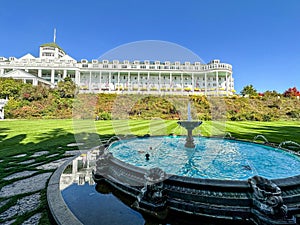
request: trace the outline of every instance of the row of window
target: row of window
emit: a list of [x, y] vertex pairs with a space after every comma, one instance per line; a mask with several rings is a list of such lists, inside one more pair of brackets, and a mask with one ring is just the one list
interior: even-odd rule
[[102, 64], [82, 64], [82, 68], [88, 68], [92, 67], [94, 68], [113, 69], [148, 69], [170, 70], [199, 70], [218, 69], [231, 69], [231, 66], [224, 64], [217, 64], [202, 66], [159, 66], [161, 65], [157, 66], [153, 65], [154, 66], [138, 65], [126, 65], [122, 64], [120, 65]]
[[[205, 77], [199, 78], [201, 77], [195, 77], [194, 80], [197, 81], [201, 80], [205, 81]], [[87, 77], [85, 78], [88, 79], [89, 79], [89, 74], [80, 74], [81, 78]], [[207, 77], [207, 80], [210, 81], [216, 81], [216, 77]], [[160, 79], [159, 76], [149, 76], [149, 79], [155, 79], [159, 80]], [[178, 81], [179, 80], [183, 78], [180, 76], [173, 76], [172, 78], [173, 80], [177, 80], [178, 77]], [[219, 76], [218, 81], [226, 81], [226, 78], [224, 77], [220, 77]], [[148, 78], [148, 76], [142, 77], [144, 76], [140, 76], [140, 80], [144, 80], [143, 79], [147, 80]], [[169, 77], [163, 76], [162, 75], [161, 79], [166, 80], [170, 80]], [[120, 76], [121, 79], [123, 77], [123, 80], [127, 80], [129, 76]], [[118, 79], [118, 77], [114, 75], [112, 75], [111, 78], [113, 80]], [[183, 77], [184, 80], [192, 80], [192, 78], [190, 77]], [[136, 76], [132, 77], [129, 78], [136, 80], [139, 78]], [[97, 75], [93, 75], [94, 78], [98, 78], [99, 74]], [[101, 76], [101, 79], [103, 79], [103, 76]]]

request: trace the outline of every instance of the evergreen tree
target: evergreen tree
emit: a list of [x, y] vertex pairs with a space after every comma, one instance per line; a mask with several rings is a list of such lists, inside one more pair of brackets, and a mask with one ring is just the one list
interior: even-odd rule
[[257, 91], [253, 86], [252, 84], [246, 86], [242, 89], [241, 94], [241, 95], [246, 96], [246, 95], [251, 96], [256, 96], [258, 95]]

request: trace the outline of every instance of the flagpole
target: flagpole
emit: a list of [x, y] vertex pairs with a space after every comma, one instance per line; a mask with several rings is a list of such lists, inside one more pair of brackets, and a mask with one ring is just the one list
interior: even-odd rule
[[56, 28], [54, 28], [54, 36], [53, 41], [55, 44], [56, 40]]

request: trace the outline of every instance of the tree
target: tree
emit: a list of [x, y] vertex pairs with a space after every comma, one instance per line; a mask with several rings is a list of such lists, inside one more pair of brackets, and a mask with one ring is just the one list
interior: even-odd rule
[[25, 84], [20, 80], [15, 80], [11, 78], [0, 78], [0, 98], [12, 97], [15, 98], [20, 96], [20, 93], [22, 88]]
[[290, 88], [283, 93], [283, 96], [286, 97], [293, 97], [300, 96], [300, 91], [298, 91], [296, 87], [292, 87], [294, 88]]
[[267, 98], [270, 97], [277, 97], [282, 95], [275, 90], [271, 91], [268, 90], [264, 92], [263, 95], [263, 96]]
[[246, 95], [251, 96], [256, 96], [258, 95], [257, 90], [252, 86], [254, 85], [248, 85], [244, 87], [241, 92], [241, 95], [246, 96]]
[[58, 90], [61, 98], [73, 98], [75, 96], [77, 88], [75, 83], [74, 83], [70, 77], [65, 77], [63, 81], [59, 81], [58, 84]]

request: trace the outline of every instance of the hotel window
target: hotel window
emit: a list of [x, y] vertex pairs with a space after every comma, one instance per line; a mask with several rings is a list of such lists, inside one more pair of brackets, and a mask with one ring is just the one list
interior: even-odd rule
[[104, 63], [103, 68], [108, 68], [108, 66], [109, 65], [105, 64]]
[[127, 68], [127, 65], [122, 65], [122, 68]]

